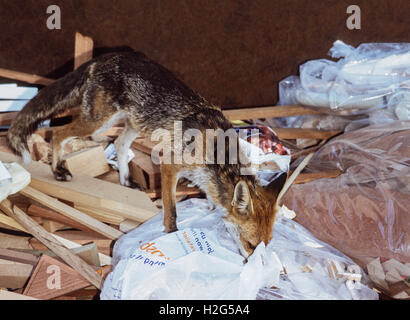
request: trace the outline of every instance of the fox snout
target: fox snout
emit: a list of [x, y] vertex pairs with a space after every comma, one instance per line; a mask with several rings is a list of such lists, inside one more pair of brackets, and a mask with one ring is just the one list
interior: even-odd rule
[[240, 180], [236, 185], [234, 189], [233, 198], [229, 212], [225, 219], [236, 226], [239, 236], [241, 242], [248, 255], [252, 254], [259, 243], [264, 242], [266, 246], [271, 241], [273, 233], [273, 227], [276, 215], [277, 205], [277, 199], [280, 192], [287, 179], [287, 174], [282, 174], [275, 179], [272, 183], [266, 186], [253, 185], [244, 180]]
[[253, 253], [257, 246], [263, 241], [266, 247], [272, 239], [273, 220], [272, 223], [265, 226], [258, 226], [258, 222], [252, 223], [246, 223], [239, 226], [238, 227], [240, 234], [240, 240], [242, 244], [244, 249], [245, 249], [249, 256]]

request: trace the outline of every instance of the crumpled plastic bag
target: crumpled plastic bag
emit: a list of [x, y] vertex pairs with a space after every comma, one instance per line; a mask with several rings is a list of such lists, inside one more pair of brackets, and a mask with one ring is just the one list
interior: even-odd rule
[[283, 80], [279, 85], [280, 104], [300, 104], [309, 106], [318, 107], [323, 111], [340, 115], [348, 115], [366, 113], [388, 106], [395, 119], [404, 120], [410, 120], [410, 43], [365, 43], [355, 48], [337, 40], [329, 52], [332, 57], [341, 59], [336, 62], [324, 59], [312, 60], [300, 65], [300, 77], [292, 76]]
[[[275, 225], [273, 240], [265, 247], [264, 243], [259, 244], [246, 263], [244, 257], [240, 255], [237, 238], [230, 233], [222, 218], [224, 213], [220, 208], [210, 209], [208, 201], [203, 199], [190, 199], [177, 204], [177, 220], [179, 231], [167, 235], [162, 224], [163, 213], [159, 214], [120, 238], [115, 245], [113, 255], [113, 270], [107, 277], [102, 288], [101, 299], [378, 299], [377, 294], [367, 286], [368, 279], [364, 272], [348, 258], [333, 248], [317, 240], [303, 227], [279, 213]], [[349, 276], [357, 281], [348, 280]]]
[[245, 152], [250, 162], [249, 170], [247, 174], [251, 173], [256, 175], [261, 186], [267, 185], [279, 177], [283, 173], [288, 173], [291, 159], [290, 150], [282, 145], [279, 139], [273, 129], [267, 126], [259, 125], [254, 126], [240, 127], [236, 128], [237, 132], [239, 131], [239, 148]]
[[[346, 132], [374, 124], [392, 123], [398, 120], [410, 120], [410, 43], [364, 43], [355, 48], [337, 40], [328, 53], [334, 58], [339, 58], [338, 62], [325, 59], [310, 60], [299, 66], [300, 76], [290, 76], [282, 80], [279, 84], [279, 100], [278, 105], [304, 105], [321, 112], [323, 114], [318, 114], [266, 119], [264, 123], [276, 127], [308, 128], [322, 130], [340, 130]], [[317, 144], [319, 140], [311, 139], [296, 139], [297, 148], [305, 148]]]

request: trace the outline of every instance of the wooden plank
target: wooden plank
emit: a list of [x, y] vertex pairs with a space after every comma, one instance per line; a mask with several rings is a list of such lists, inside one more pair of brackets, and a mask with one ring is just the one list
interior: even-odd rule
[[[27, 250], [32, 250], [33, 246], [30, 245], [30, 241], [34, 241], [28, 237], [15, 236], [6, 234], [2, 234], [0, 238], [0, 248], [5, 248]], [[112, 241], [100, 238], [96, 240], [97, 247], [99, 251], [103, 251], [108, 253], [106, 254], [99, 252], [98, 255], [102, 265], [111, 265], [110, 248]], [[57, 232], [57, 234], [50, 234], [52, 237], [61, 243], [66, 247], [70, 249], [78, 248], [82, 246], [81, 244], [69, 240], [63, 237], [66, 234]], [[85, 244], [95, 241], [91, 238], [89, 239], [81, 240], [78, 242]], [[39, 250], [46, 248], [48, 248], [43, 245]], [[26, 230], [24, 228], [19, 225], [22, 230]], [[38, 240], [34, 239], [38, 243], [42, 244]]]
[[132, 162], [133, 162], [143, 169], [146, 173], [154, 175], [160, 173], [160, 166], [156, 164], [154, 164], [152, 160], [150, 155], [140, 151], [133, 148], [131, 148], [131, 149], [135, 156], [131, 161]]
[[67, 294], [67, 295], [63, 296], [68, 298], [71, 297], [72, 297], [76, 300], [92, 300], [96, 297], [99, 297], [99, 291], [95, 289], [85, 288]]
[[13, 230], [14, 230], [26, 232], [26, 230], [17, 222], [12, 218], [7, 216], [4, 214], [0, 213], [0, 223], [10, 227], [12, 231]]
[[91, 177], [95, 177], [111, 171], [105, 156], [103, 146], [98, 146], [96, 147], [88, 148], [75, 152], [71, 153], [64, 158], [65, 166], [73, 175], [78, 174], [83, 174], [87, 175]]
[[[19, 230], [14, 228], [9, 226], [10, 225], [4, 224], [0, 222], [0, 229], [1, 229], [12, 231], [21, 231]], [[1, 230], [0, 231], [1, 233]]]
[[74, 69], [76, 69], [84, 63], [92, 59], [93, 55], [93, 42], [92, 38], [85, 36], [84, 36], [78, 32], [76, 32], [75, 37], [75, 43], [74, 64]]
[[[67, 248], [72, 249], [81, 247], [81, 245], [75, 242], [62, 237], [59, 235], [54, 235], [56, 234], [52, 235], [59, 241], [67, 247]], [[98, 247], [98, 243], [95, 244], [97, 244], [98, 254], [99, 259], [101, 264], [101, 266], [105, 266], [113, 264], [112, 263], [111, 258], [109, 255], [109, 249], [108, 251], [108, 255], [105, 254], [101, 252], [100, 248]]]
[[141, 224], [138, 222], [134, 221], [127, 219], [120, 223], [119, 227], [122, 232], [126, 233], [139, 226]]
[[38, 299], [17, 293], [0, 289], [0, 300], [38, 300]]
[[[21, 164], [31, 175], [31, 182], [30, 186], [50, 196], [83, 205], [102, 209], [117, 215], [134, 220], [143, 222], [148, 219], [157, 214], [158, 210], [147, 195], [144, 192], [83, 175], [74, 176], [72, 180], [63, 182], [55, 180], [52, 174], [50, 166], [34, 161], [27, 165]], [[18, 156], [2, 152], [0, 152], [0, 160], [4, 162], [21, 162]]]
[[[35, 141], [33, 144], [33, 150], [32, 155], [36, 161], [40, 161], [44, 163], [49, 163], [49, 155], [51, 155], [51, 149], [49, 144], [43, 140], [44, 141]], [[32, 135], [32, 137], [38, 136], [36, 137], [41, 138], [37, 135]]]
[[32, 248], [29, 243], [29, 240], [33, 237], [29, 236], [21, 236], [3, 233], [2, 233], [0, 237], [0, 248], [9, 249], [32, 249]]
[[140, 138], [136, 138], [132, 143], [132, 145], [131, 145], [134, 150], [137, 150], [142, 152], [150, 156], [153, 148], [158, 142], [152, 142], [150, 138], [148, 137], [142, 137]]
[[77, 205], [79, 204], [74, 203], [74, 208], [100, 221], [111, 224], [115, 225], [119, 225], [121, 222], [125, 220], [125, 218], [111, 213], [101, 209], [82, 205]]
[[130, 162], [129, 166], [130, 168], [130, 173], [133, 179], [137, 181], [141, 178], [137, 169], [136, 171], [136, 167], [141, 168], [148, 176], [148, 189], [153, 190], [161, 188], [161, 175], [160, 166], [153, 163], [150, 155], [138, 150], [131, 148], [135, 156]]
[[[54, 238], [65, 245], [70, 249], [74, 248], [91, 243], [92, 242], [96, 244], [99, 252], [109, 256], [111, 252], [111, 248], [113, 244], [113, 240], [90, 234], [81, 231], [71, 230], [65, 230], [63, 231], [58, 231], [53, 234]], [[30, 244], [34, 250], [47, 250], [47, 247], [43, 244], [37, 239], [31, 239]], [[73, 243], [78, 244], [74, 247]], [[62, 237], [65, 240], [61, 240]], [[70, 242], [68, 246], [67, 242]]]
[[3, 98], [4, 99], [22, 99], [26, 100], [31, 99], [37, 94], [38, 90], [39, 89], [35, 87], [31, 87], [9, 86], [0, 86], [0, 99], [4, 102]]
[[294, 182], [294, 184], [301, 184], [320, 179], [327, 178], [335, 178], [341, 175], [343, 172], [339, 170], [332, 170], [328, 171], [310, 173], [300, 173], [296, 178]]
[[[68, 249], [72, 252], [81, 258], [89, 264], [97, 267], [101, 267], [101, 263], [99, 258], [97, 245], [94, 242], [83, 245], [79, 245], [75, 247]], [[26, 254], [35, 258], [37, 262], [33, 265], [36, 265], [41, 255], [46, 255], [57, 259], [63, 261], [55, 253], [49, 250], [39, 250], [29, 249], [31, 250], [23, 249], [16, 249], [11, 251], [19, 253]], [[9, 258], [5, 256], [8, 260], [14, 261], [14, 257]]]
[[33, 265], [14, 262], [4, 260], [0, 260], [0, 287], [4, 288], [8, 288], [15, 289], [21, 288], [25, 285], [29, 278], [33, 269]]
[[[185, 196], [189, 196], [199, 195], [201, 194], [201, 190], [199, 188], [195, 187], [177, 186], [176, 193], [176, 197]], [[161, 197], [161, 189], [157, 189], [155, 190], [150, 190], [146, 192], [148, 196], [152, 199]]]
[[[38, 217], [32, 217], [32, 219], [36, 222], [41, 225], [45, 220], [42, 219], [44, 218]], [[26, 210], [22, 210], [25, 212], [26, 212]], [[21, 208], [19, 205], [18, 206]]]
[[68, 227], [58, 222], [46, 219], [41, 218], [39, 219], [42, 219], [42, 223], [41, 224], [44, 229], [51, 233], [53, 233], [57, 231], [62, 230], [68, 229]]
[[58, 260], [43, 254], [23, 292], [24, 295], [32, 296], [32, 297], [40, 299], [49, 299], [63, 295], [86, 287], [91, 284], [76, 271]]
[[322, 146], [326, 141], [327, 140], [322, 140], [318, 145], [314, 146], [304, 149], [291, 153], [291, 161], [293, 161], [302, 156], [305, 156], [320, 149]]
[[272, 106], [249, 108], [245, 108], [226, 110], [222, 111], [225, 116], [229, 120], [246, 120], [262, 118], [272, 118], [292, 116], [301, 115], [313, 114], [317, 114], [321, 112], [310, 109], [306, 107], [295, 105], [286, 105], [284, 106]]
[[86, 262], [91, 265], [95, 266], [99, 268], [101, 265], [100, 259], [98, 253], [98, 248], [96, 244], [94, 243], [90, 243], [79, 247], [71, 249], [70, 250], [75, 254], [81, 258]]
[[38, 262], [38, 257], [34, 255], [28, 253], [20, 252], [15, 250], [3, 249], [0, 248], [0, 259], [12, 261], [21, 263], [25, 264], [29, 264], [35, 266]]
[[0, 77], [2, 77], [16, 80], [26, 82], [32, 84], [38, 84], [47, 86], [56, 81], [53, 79], [48, 78], [32, 74], [25, 73], [11, 70], [2, 68], [0, 68]]
[[43, 205], [48, 207], [73, 220], [79, 223], [84, 225], [98, 233], [103, 235], [111, 239], [116, 239], [122, 236], [123, 233], [107, 225], [96, 219], [95, 219], [80, 211], [67, 205], [66, 204], [43, 193], [29, 186], [20, 191], [20, 193], [38, 202]]
[[0, 100], [0, 112], [18, 112], [27, 104], [28, 100]]
[[11, 124], [11, 123], [14, 119], [17, 116], [18, 112], [6, 112], [8, 113], [4, 113], [0, 114], [0, 126], [7, 126]]
[[297, 128], [272, 128], [280, 139], [297, 139], [301, 138], [310, 139], [314, 139], [325, 140], [337, 135], [341, 133], [343, 131], [325, 131], [313, 129]]
[[110, 171], [102, 175], [97, 177], [99, 179], [112, 183], [116, 184], [120, 184], [120, 181], [119, 172], [115, 170], [110, 170]]
[[133, 181], [139, 185], [139, 186], [145, 190], [148, 190], [149, 188], [149, 182], [148, 182], [143, 170], [142, 169], [135, 161], [130, 161], [129, 166], [129, 171]]
[[35, 222], [24, 212], [16, 206], [13, 207], [12, 203], [6, 199], [0, 203], [1, 210], [3, 211], [14, 219], [19, 223], [37, 239], [60, 257], [70, 266], [78, 272], [92, 284], [99, 289], [101, 288], [102, 280], [101, 276], [91, 267], [80, 258], [74, 254], [45, 230]]
[[31, 216], [35, 216], [40, 217], [62, 223], [63, 224], [70, 227], [90, 233], [93, 233], [98, 234], [98, 233], [82, 224], [75, 221], [63, 215], [58, 213], [55, 211], [48, 208], [41, 207], [34, 204], [28, 207], [27, 213]]

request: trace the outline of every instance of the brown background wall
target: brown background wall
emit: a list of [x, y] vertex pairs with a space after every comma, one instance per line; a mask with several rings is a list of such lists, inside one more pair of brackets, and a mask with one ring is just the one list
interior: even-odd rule
[[[144, 53], [173, 71], [189, 85], [209, 100], [226, 108], [230, 107], [268, 105], [276, 103], [278, 81], [291, 74], [297, 74], [299, 65], [308, 59], [325, 58], [334, 40], [340, 39], [355, 46], [363, 42], [410, 42], [410, 0], [404, 0], [250, 0], [246, 1], [234, 0], [20, 0], [0, 0], [0, 67], [37, 74], [58, 77], [71, 70], [74, 47], [74, 32], [78, 31], [94, 38], [96, 48], [95, 55], [101, 54], [105, 47], [128, 46]], [[362, 29], [351, 31], [346, 28], [346, 8], [351, 4], [359, 4], [362, 14]], [[62, 30], [48, 30], [46, 26], [46, 8], [54, 3], [60, 6], [62, 15]]]

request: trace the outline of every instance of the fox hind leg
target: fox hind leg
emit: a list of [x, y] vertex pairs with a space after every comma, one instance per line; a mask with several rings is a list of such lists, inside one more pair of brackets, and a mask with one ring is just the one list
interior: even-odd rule
[[68, 169], [64, 165], [64, 161], [62, 161], [62, 157], [64, 145], [69, 141], [74, 138], [82, 134], [83, 129], [78, 125], [77, 121], [61, 127], [56, 128], [53, 132], [52, 141], [52, 169], [55, 179], [59, 181], [71, 181], [72, 176]]
[[126, 119], [126, 115], [125, 114], [121, 112], [117, 112], [97, 130], [93, 132], [92, 136], [91, 134], [91, 139], [96, 142], [98, 143], [111, 142], [115, 140], [113, 138], [106, 136], [103, 135], [106, 130], [107, 130], [116, 124], [120, 122], [122, 122]]
[[72, 177], [71, 173], [69, 171], [65, 166], [65, 162], [62, 158], [63, 150], [65, 144], [72, 139], [77, 137], [82, 138], [90, 136], [97, 130], [102, 127], [107, 120], [107, 118], [103, 118], [97, 121], [87, 121], [80, 117], [74, 119], [72, 123], [66, 125], [61, 127], [57, 127], [53, 132], [52, 141], [52, 170], [56, 180], [63, 181], [70, 181]]

